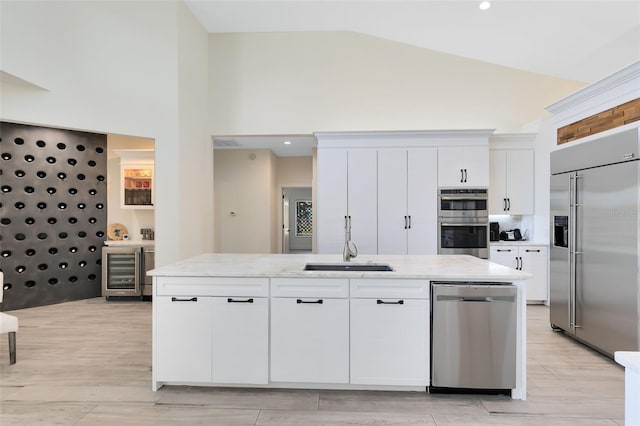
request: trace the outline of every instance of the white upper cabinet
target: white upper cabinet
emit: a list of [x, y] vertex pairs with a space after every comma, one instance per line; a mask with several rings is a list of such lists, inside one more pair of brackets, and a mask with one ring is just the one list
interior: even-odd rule
[[418, 149], [406, 149], [378, 150], [378, 254], [437, 254], [437, 206], [436, 202], [437, 192], [437, 149]]
[[455, 147], [446, 147], [438, 148], [438, 186], [443, 187], [489, 187], [489, 151], [487, 146], [457, 146]]
[[437, 254], [437, 190], [439, 186], [452, 187], [489, 187], [489, 137], [491, 130], [454, 131], [332, 132], [315, 133], [318, 140], [316, 187], [316, 206], [317, 254], [342, 254], [345, 236], [345, 222], [351, 223], [351, 241], [357, 246], [359, 254]]
[[490, 214], [503, 214], [522, 215], [534, 213], [534, 150], [492, 150], [490, 154], [491, 175], [489, 204]]
[[490, 164], [491, 172], [490, 176], [489, 209], [490, 214], [534, 215], [534, 186], [535, 173], [534, 164], [534, 145], [536, 134], [499, 134], [491, 136], [490, 147]]

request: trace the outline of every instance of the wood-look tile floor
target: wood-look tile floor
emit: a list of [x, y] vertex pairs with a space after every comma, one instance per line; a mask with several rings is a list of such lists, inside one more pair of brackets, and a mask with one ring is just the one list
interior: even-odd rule
[[151, 392], [151, 304], [147, 302], [107, 302], [102, 298], [14, 311], [19, 320], [17, 364], [9, 366], [6, 334], [0, 340], [0, 425], [351, 425], [584, 425], [624, 425], [624, 370], [612, 361], [551, 330], [548, 322], [549, 310], [543, 306], [528, 306], [528, 395], [526, 401], [515, 401], [499, 396], [473, 395], [430, 395], [425, 393], [207, 388], [191, 387], [163, 387], [157, 392]]

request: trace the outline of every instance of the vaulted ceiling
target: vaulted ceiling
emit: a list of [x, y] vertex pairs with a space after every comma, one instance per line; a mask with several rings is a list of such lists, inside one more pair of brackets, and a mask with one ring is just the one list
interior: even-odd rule
[[640, 0], [537, 0], [493, 0], [488, 10], [479, 10], [479, 1], [457, 0], [387, 1], [310, 1], [304, 0], [282, 1], [246, 1], [184, 0], [188, 7], [209, 33], [319, 31], [351, 31], [522, 70], [589, 83], [596, 81], [640, 59]]

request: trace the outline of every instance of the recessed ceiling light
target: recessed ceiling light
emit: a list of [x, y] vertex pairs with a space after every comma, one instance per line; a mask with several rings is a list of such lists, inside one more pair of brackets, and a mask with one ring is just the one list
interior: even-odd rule
[[287, 140], [286, 139], [283, 143], [286, 145], [290, 145], [291, 143], [291, 141]]
[[491, 7], [491, 3], [488, 1], [483, 1], [479, 4], [479, 8], [482, 10], [486, 10], [490, 8]]

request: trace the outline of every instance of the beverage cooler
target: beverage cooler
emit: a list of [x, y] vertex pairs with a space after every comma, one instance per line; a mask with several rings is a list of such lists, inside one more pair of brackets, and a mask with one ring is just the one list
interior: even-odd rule
[[102, 252], [102, 296], [108, 297], [113, 296], [141, 296], [142, 283], [141, 281], [143, 256], [143, 248], [139, 246], [135, 247], [103, 247]]

